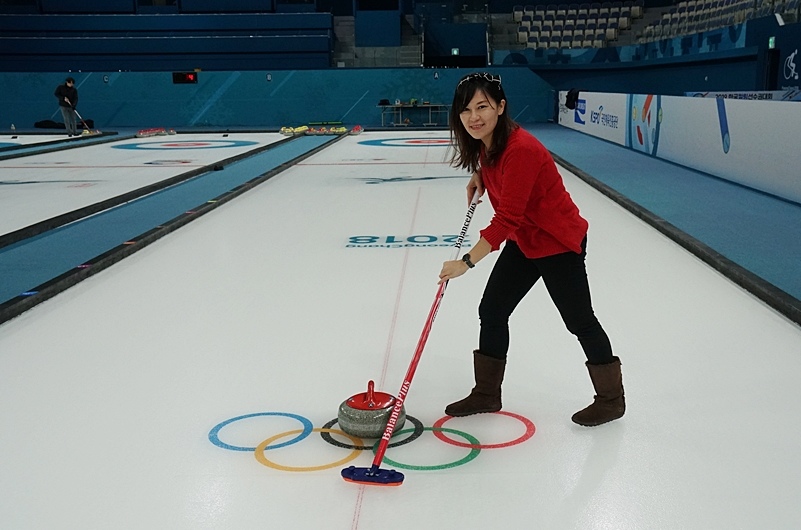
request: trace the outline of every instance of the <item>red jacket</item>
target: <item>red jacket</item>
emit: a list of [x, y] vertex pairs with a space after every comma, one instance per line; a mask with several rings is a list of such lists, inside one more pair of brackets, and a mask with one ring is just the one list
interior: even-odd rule
[[511, 134], [506, 148], [495, 166], [488, 166], [483, 153], [480, 161], [482, 178], [487, 194], [495, 212], [490, 224], [479, 233], [491, 244], [493, 250], [498, 250], [505, 240], [515, 241], [526, 257], [537, 258], [568, 252], [580, 253], [582, 241], [587, 233], [588, 223], [580, 214], [577, 207], [564, 187], [563, 181], [549, 152], [536, 138], [522, 128], [517, 128]]

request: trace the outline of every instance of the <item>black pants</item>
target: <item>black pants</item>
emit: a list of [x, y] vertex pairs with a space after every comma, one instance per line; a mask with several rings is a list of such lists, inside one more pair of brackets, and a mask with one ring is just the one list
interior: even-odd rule
[[76, 112], [70, 107], [59, 106], [64, 120], [67, 133], [71, 136], [74, 135], [78, 135], [77, 130]]
[[509, 331], [508, 320], [514, 309], [541, 277], [568, 330], [577, 337], [590, 364], [605, 364], [613, 361], [611, 343], [593, 311], [585, 265], [586, 237], [580, 254], [570, 252], [542, 258], [532, 259], [525, 257], [515, 242], [507, 241], [490, 275], [479, 307], [480, 327], [479, 349], [482, 354], [505, 360], [509, 346]]

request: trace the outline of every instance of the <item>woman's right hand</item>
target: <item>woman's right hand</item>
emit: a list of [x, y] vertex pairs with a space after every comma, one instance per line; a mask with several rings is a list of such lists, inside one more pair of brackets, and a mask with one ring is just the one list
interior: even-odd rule
[[[485, 190], [482, 179], [480, 169], [474, 172], [466, 188], [467, 192], [467, 201], [469, 206], [472, 201], [474, 195], [478, 190], [479, 197], [483, 196]], [[476, 203], [480, 205], [481, 200]]]

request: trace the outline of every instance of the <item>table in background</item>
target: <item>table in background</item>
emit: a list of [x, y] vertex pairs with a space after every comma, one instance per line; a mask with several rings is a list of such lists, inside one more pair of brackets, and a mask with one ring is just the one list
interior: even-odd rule
[[444, 119], [443, 126], [447, 126], [448, 123], [449, 105], [441, 104], [394, 104], [390, 105], [378, 105], [381, 110], [381, 121], [382, 127], [387, 126], [387, 117], [394, 118], [389, 120], [389, 124], [396, 126], [414, 125], [414, 123], [404, 124], [404, 119], [411, 119], [415, 109], [422, 110], [424, 115], [427, 114], [428, 120], [422, 124], [426, 126], [434, 126], [439, 125], [439, 119], [440, 115], [444, 114]]

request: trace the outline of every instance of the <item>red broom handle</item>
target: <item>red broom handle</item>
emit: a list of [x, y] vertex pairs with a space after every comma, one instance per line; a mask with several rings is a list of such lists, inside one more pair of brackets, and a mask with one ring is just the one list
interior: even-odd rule
[[[429, 312], [413, 357], [397, 396], [385, 430], [382, 436], [371, 468], [373, 472], [377, 471], [382, 461], [402, 408], [431, 330], [448, 283], [448, 280], [439, 285], [434, 301]], [[473, 197], [464, 222], [456, 243], [452, 260], [457, 258], [480, 196], [477, 190]]]

